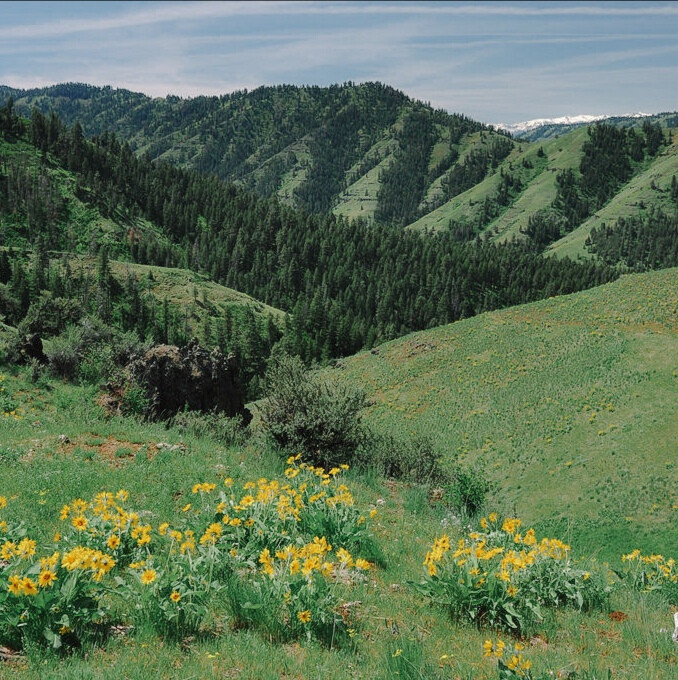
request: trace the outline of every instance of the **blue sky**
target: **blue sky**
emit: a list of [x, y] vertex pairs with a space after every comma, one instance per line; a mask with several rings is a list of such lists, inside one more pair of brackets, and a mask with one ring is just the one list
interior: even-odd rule
[[566, 115], [672, 111], [678, 109], [678, 2], [415, 2], [404, 0], [400, 2], [283, 2], [0, 2], [0, 84], [23, 88], [70, 81], [126, 88], [153, 96], [218, 94], [270, 84], [318, 84], [379, 80], [437, 107], [492, 123]]

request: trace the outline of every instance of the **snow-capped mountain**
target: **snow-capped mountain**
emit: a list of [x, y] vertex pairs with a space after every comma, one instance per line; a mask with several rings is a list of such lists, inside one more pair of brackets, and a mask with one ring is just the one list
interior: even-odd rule
[[500, 123], [494, 124], [496, 128], [505, 130], [513, 134], [521, 134], [540, 127], [548, 125], [577, 125], [586, 124], [610, 118], [638, 118], [653, 115], [646, 113], [636, 113], [632, 114], [613, 115], [603, 114], [596, 115], [588, 114], [583, 114], [572, 116], [565, 116], [554, 118], [541, 118], [517, 123], [509, 124]]

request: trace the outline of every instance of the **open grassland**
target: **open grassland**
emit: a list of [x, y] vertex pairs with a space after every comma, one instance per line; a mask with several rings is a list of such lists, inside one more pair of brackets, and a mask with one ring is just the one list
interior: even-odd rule
[[447, 464], [458, 460], [479, 464], [500, 486], [501, 503], [539, 526], [557, 527], [578, 545], [607, 559], [624, 545], [633, 544], [655, 552], [678, 543], [675, 446], [678, 439], [678, 317], [678, 269], [627, 277], [593, 290], [492, 313], [409, 336], [344, 361], [337, 373], [362, 382], [373, 401], [368, 420], [383, 430], [431, 436]]
[[[375, 400], [368, 421], [392, 432], [431, 434], [448, 460], [483, 461], [488, 474], [502, 485], [486, 511], [498, 511], [469, 536], [467, 523], [425, 486], [337, 469], [332, 474], [315, 474], [294, 461], [284, 461], [255, 432], [244, 442], [226, 441], [213, 433], [105, 416], [97, 404], [97, 390], [39, 377], [32, 383], [29, 368], [3, 367], [0, 386], [0, 520], [27, 533], [12, 540], [36, 540], [35, 555], [25, 560], [8, 550], [0, 570], [27, 570], [25, 578], [44, 584], [35, 597], [28, 594], [32, 584], [22, 581], [23, 596], [36, 609], [48, 596], [56, 596], [74, 572], [78, 584], [101, 596], [99, 620], [117, 625], [70, 653], [27, 645], [23, 654], [0, 662], [0, 678], [397, 678], [492, 680], [519, 677], [635, 680], [675, 678], [678, 656], [670, 635], [676, 602], [662, 592], [639, 592], [619, 580], [602, 561], [622, 573], [633, 562], [620, 557], [638, 548], [670, 557], [675, 551], [676, 270], [624, 278], [603, 288], [486, 315], [384, 345], [341, 363], [330, 375], [359, 378]], [[543, 620], [516, 634], [450, 617], [445, 609], [413, 587], [431, 576], [431, 568], [470, 579], [470, 594], [487, 592], [481, 577], [460, 560], [442, 571], [461, 540], [471, 559], [499, 561], [487, 549], [501, 540], [535, 554], [547, 553], [573, 574], [572, 583], [612, 587], [609, 601], [580, 612], [576, 607], [545, 608]], [[171, 637], [173, 606], [188, 607], [209, 597], [199, 627], [185, 620]], [[74, 566], [73, 546], [88, 544], [117, 561]], [[294, 551], [278, 553], [285, 545], [323, 560], [301, 561], [320, 591], [293, 570]], [[121, 506], [126, 514], [115, 532], [102, 509]], [[57, 564], [68, 555], [68, 568], [40, 565], [35, 559], [60, 551]], [[486, 574], [504, 597], [523, 598], [496, 579], [501, 571]], [[196, 545], [172, 551], [173, 530]], [[572, 545], [570, 558], [558, 542], [540, 543], [542, 536], [561, 538]], [[501, 522], [515, 512], [524, 519], [516, 541], [516, 522]], [[497, 667], [521, 656], [511, 675]], [[330, 630], [315, 626], [324, 614], [334, 621]], [[533, 567], [516, 565], [511, 579]], [[500, 638], [507, 648], [498, 659]]]

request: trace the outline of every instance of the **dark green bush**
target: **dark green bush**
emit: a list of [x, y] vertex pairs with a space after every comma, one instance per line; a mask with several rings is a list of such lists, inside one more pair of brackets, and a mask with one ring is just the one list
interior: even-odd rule
[[135, 331], [117, 332], [96, 317], [85, 317], [76, 325], [69, 325], [65, 331], [51, 340], [45, 350], [51, 372], [57, 376], [69, 380], [80, 380], [90, 383], [96, 383], [109, 380], [116, 369], [125, 365], [133, 355], [145, 352], [151, 345], [147, 342], [141, 341]]
[[194, 411], [185, 411], [177, 414], [171, 421], [171, 425], [182, 433], [188, 433], [200, 437], [208, 437], [225, 446], [240, 446], [246, 441], [247, 437], [242, 418], [238, 416], [230, 418], [218, 413], [202, 413]]
[[482, 470], [477, 467], [470, 468], [458, 464], [451, 473], [451, 484], [448, 486], [446, 496], [449, 505], [471, 517], [476, 516], [483, 507], [488, 496], [494, 489], [494, 485], [486, 478]]
[[331, 383], [324, 378], [307, 370], [298, 357], [281, 356], [269, 369], [266, 376], [267, 398], [261, 409], [261, 419], [266, 432], [277, 445], [286, 451], [303, 452], [305, 461], [325, 467], [352, 462], [360, 445], [365, 438], [365, 429], [361, 421], [361, 412], [367, 404], [364, 390], [339, 383]]
[[402, 479], [427, 484], [442, 484], [450, 481], [449, 476], [443, 469], [441, 465], [441, 457], [429, 437], [400, 438], [389, 434], [378, 434], [370, 433], [363, 439], [355, 462], [362, 468], [374, 468], [382, 475], [395, 479]]

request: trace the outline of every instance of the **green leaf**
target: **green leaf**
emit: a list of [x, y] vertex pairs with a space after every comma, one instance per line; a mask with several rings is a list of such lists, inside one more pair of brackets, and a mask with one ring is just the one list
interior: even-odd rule
[[252, 610], [257, 609], [261, 609], [263, 605], [262, 603], [254, 603], [247, 601], [249, 602], [245, 602], [242, 606], [243, 609], [250, 609]]
[[45, 627], [43, 631], [43, 635], [53, 649], [59, 649], [62, 645], [61, 636], [58, 634], [53, 632], [49, 627]]

